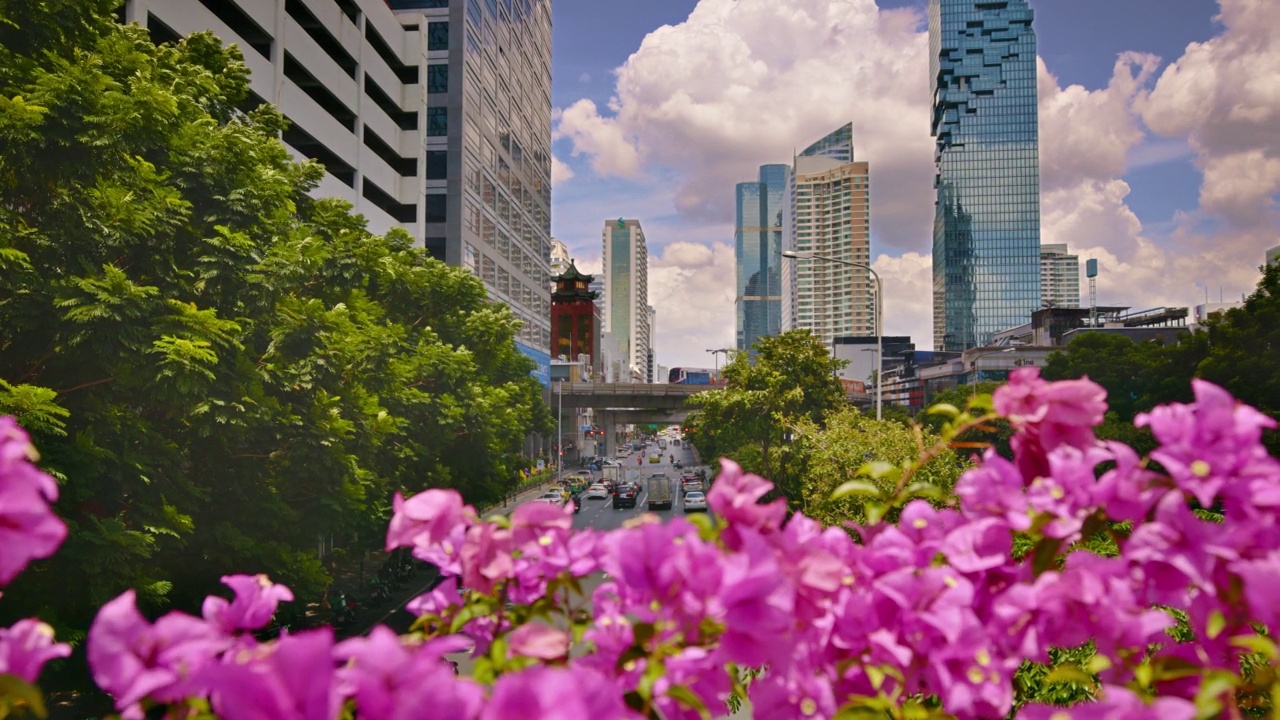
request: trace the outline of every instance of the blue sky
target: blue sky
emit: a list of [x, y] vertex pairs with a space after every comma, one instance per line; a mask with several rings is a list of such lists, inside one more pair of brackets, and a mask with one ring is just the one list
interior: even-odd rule
[[[886, 332], [912, 334], [921, 348], [931, 346], [922, 283], [928, 276], [926, 216], [932, 216], [927, 112], [927, 54], [923, 49], [924, 0], [847, 0], [700, 0], [575, 0], [554, 0], [553, 105], [561, 110], [553, 152], [566, 169], [553, 192], [553, 231], [589, 269], [599, 260], [599, 230], [605, 218], [640, 217], [651, 245], [651, 301], [658, 310], [658, 355], [661, 365], [699, 365], [711, 360], [702, 349], [721, 346], [732, 337], [732, 184], [749, 178], [755, 165], [786, 161], [788, 152], [841, 123], [840, 107], [847, 107], [855, 125], [855, 138], [886, 190], [872, 196], [872, 252], [887, 283]], [[1043, 242], [1064, 241], [1129, 279], [1101, 283], [1100, 301], [1139, 305], [1190, 304], [1193, 284], [1224, 286], [1228, 296], [1252, 289], [1248, 258], [1279, 242], [1274, 208], [1280, 150], [1263, 123], [1276, 108], [1261, 107], [1244, 125], [1229, 110], [1269, 99], [1256, 85], [1224, 88], [1211, 102], [1197, 95], [1197, 80], [1228, 64], [1257, 62], [1260, 73], [1273, 67], [1256, 34], [1280, 26], [1280, 2], [1222, 0], [1235, 26], [1214, 19], [1222, 9], [1215, 0], [1033, 0], [1040, 56], [1050, 77], [1041, 76]], [[1240, 251], [1215, 272], [1204, 257], [1225, 246]], [[1141, 270], [1162, 286], [1136, 292], [1131, 281]], [[1231, 184], [1240, 174], [1257, 182], [1243, 193]], [[1144, 53], [1160, 58], [1130, 55], [1123, 72], [1115, 72], [1120, 53]], [[852, 29], [833, 39], [823, 21]], [[1200, 52], [1187, 53], [1190, 43], [1209, 43]]]

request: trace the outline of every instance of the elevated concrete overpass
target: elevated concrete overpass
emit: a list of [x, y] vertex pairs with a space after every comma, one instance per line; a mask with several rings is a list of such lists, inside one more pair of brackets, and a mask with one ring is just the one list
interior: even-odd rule
[[695, 409], [687, 403], [692, 395], [709, 390], [718, 390], [718, 386], [665, 384], [556, 382], [552, 384], [551, 401], [554, 409], [562, 403], [563, 409], [593, 409], [605, 434], [607, 456], [616, 456], [616, 424], [681, 424]]

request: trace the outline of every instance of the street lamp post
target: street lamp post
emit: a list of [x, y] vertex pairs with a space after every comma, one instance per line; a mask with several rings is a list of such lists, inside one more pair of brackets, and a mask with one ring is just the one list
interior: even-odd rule
[[883, 334], [881, 325], [883, 302], [882, 282], [877, 272], [867, 264], [809, 253], [800, 253], [793, 251], [783, 251], [782, 256], [791, 259], [809, 259], [818, 260], [862, 268], [868, 271], [876, 282], [874, 318], [874, 323], [877, 340], [877, 348], [876, 394], [875, 403], [877, 420], [882, 419], [882, 380], [883, 364], [882, 341]]
[[718, 374], [719, 360], [719, 355], [724, 352], [726, 359], [731, 350], [732, 349], [707, 349], [706, 352], [712, 353], [715, 360], [715, 369]]
[[556, 468], [557, 478], [561, 477], [563, 470], [562, 466], [563, 448], [562, 421], [563, 407], [563, 379], [557, 383], [558, 408], [557, 417], [557, 441]]

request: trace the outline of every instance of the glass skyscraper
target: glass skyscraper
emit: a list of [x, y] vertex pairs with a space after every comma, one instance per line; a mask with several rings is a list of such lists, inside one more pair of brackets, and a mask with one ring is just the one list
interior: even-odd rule
[[988, 344], [994, 333], [1026, 322], [1040, 306], [1040, 237], [1036, 41], [1032, 27], [1033, 13], [1026, 0], [929, 0], [930, 69], [933, 93], [931, 132], [936, 139], [936, 199], [933, 249], [934, 349], [956, 351]]
[[778, 335], [781, 329], [781, 288], [782, 214], [790, 167], [784, 164], [772, 164], [759, 167], [759, 181], [739, 183], [736, 187], [736, 217], [735, 230], [737, 349], [749, 351], [759, 337]]

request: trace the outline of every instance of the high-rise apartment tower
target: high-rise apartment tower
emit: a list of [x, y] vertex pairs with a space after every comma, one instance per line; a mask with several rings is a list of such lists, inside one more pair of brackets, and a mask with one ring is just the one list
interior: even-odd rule
[[1068, 253], [1067, 244], [1042, 244], [1040, 269], [1042, 304], [1046, 307], [1079, 308], [1081, 299], [1080, 294], [1081, 282], [1079, 256]]
[[[818, 140], [794, 158], [783, 221], [785, 249], [870, 265], [869, 164], [854, 159], [851, 123]], [[800, 258], [783, 263], [783, 330], [798, 328], [811, 330], [830, 349], [835, 338], [874, 334], [874, 287], [865, 268], [822, 260]]]
[[648, 254], [645, 236], [638, 220], [621, 218], [605, 222], [602, 234], [605, 297], [604, 302], [604, 332], [610, 333], [629, 366], [632, 380], [643, 381], [649, 377], [649, 348], [651, 337], [647, 285]]
[[1033, 13], [1026, 0], [929, 0], [930, 71], [933, 93], [931, 131], [936, 140], [936, 199], [933, 243], [934, 345], [937, 350], [956, 351], [988, 344], [994, 333], [1023, 323], [1041, 306], [1039, 180], [1036, 78], [1036, 38], [1032, 27]]
[[327, 172], [314, 194], [344, 198], [368, 219], [371, 231], [382, 233], [395, 226], [405, 227], [434, 257], [469, 268], [482, 279], [491, 298], [507, 303], [524, 324], [517, 340], [544, 353], [550, 341], [550, 76], [551, 0], [507, 0], [483, 2], [436, 0], [125, 0], [120, 19], [145, 25], [156, 42], [172, 41], [196, 31], [211, 30], [225, 42], [239, 44], [251, 73], [249, 104], [274, 103], [291, 123], [281, 138], [296, 155], [322, 162]]

